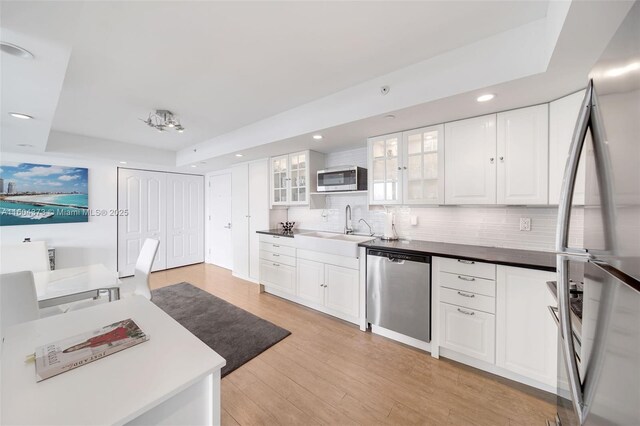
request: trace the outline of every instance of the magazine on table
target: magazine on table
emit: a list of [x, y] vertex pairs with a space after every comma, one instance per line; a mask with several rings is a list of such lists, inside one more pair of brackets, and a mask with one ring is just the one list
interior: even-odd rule
[[149, 336], [144, 333], [132, 319], [126, 319], [95, 330], [58, 341], [36, 348], [35, 355], [36, 376], [38, 382], [87, 364], [149, 340]]

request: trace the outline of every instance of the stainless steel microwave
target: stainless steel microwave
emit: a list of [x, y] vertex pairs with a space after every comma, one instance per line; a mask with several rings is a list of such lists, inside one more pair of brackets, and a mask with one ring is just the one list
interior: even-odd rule
[[317, 171], [317, 192], [324, 192], [367, 190], [367, 169], [355, 166], [343, 166]]

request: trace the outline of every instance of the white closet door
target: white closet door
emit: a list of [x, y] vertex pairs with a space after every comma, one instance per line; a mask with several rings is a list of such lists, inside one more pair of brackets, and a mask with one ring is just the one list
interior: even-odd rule
[[167, 268], [171, 268], [205, 261], [204, 260], [204, 176], [173, 174], [167, 174], [167, 202], [166, 206], [167, 214]]
[[118, 268], [120, 277], [133, 275], [136, 261], [143, 243], [146, 238], [160, 239], [160, 243], [152, 271], [166, 269], [166, 240], [166, 173], [126, 169], [120, 168], [118, 175], [118, 209], [128, 211], [127, 215], [118, 216]]
[[259, 236], [256, 231], [269, 229], [269, 185], [268, 187], [269, 169], [268, 160], [264, 160], [249, 164], [248, 190], [249, 210], [249, 277], [254, 280], [258, 281], [260, 264], [259, 257], [259, 249], [260, 245]]

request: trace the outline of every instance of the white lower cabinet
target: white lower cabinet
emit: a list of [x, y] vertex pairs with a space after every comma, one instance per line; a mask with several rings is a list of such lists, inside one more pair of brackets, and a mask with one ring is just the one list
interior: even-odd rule
[[555, 386], [557, 379], [557, 327], [549, 313], [547, 306], [556, 304], [545, 283], [555, 279], [555, 274], [549, 272], [502, 266], [497, 266], [496, 358], [496, 365], [513, 372], [551, 386]]
[[440, 303], [440, 345], [444, 347], [489, 363], [493, 363], [495, 358], [495, 316], [481, 311], [461, 307], [444, 303]]
[[329, 313], [347, 320], [356, 320], [359, 314], [359, 270], [344, 267], [331, 264], [327, 264], [306, 259], [298, 259], [297, 270], [297, 295], [301, 302], [310, 302], [313, 307], [325, 307]]
[[555, 273], [530, 269], [452, 259], [439, 258], [433, 279], [437, 286], [438, 332], [438, 346], [453, 352], [443, 352], [444, 355], [484, 370], [549, 391], [554, 391], [557, 380], [557, 327], [548, 310], [549, 305], [555, 306], [555, 301], [545, 283], [555, 279]]
[[325, 277], [325, 265], [322, 263], [303, 259], [298, 260], [297, 281], [297, 294], [299, 298], [312, 303], [323, 304], [325, 291], [324, 287]]
[[339, 266], [326, 264], [325, 267], [325, 306], [330, 309], [348, 316], [357, 318], [359, 313], [358, 287], [359, 281], [359, 271]]
[[292, 266], [287, 265], [270, 260], [260, 259], [260, 281], [263, 285], [273, 287], [283, 292], [294, 294], [296, 285], [296, 268]]

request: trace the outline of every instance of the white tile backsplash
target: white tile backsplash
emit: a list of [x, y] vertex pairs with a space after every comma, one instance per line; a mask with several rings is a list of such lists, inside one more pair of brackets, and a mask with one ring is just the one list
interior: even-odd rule
[[[441, 206], [419, 207], [397, 206], [388, 209], [396, 214], [396, 228], [399, 235], [404, 238], [486, 246], [536, 250], [553, 251], [557, 214], [557, 207], [473, 206]], [[358, 220], [362, 218], [369, 222], [376, 234], [382, 234], [384, 225], [384, 209], [379, 207], [368, 208], [367, 195], [335, 195], [327, 196], [326, 208], [322, 210], [313, 210], [306, 207], [291, 207], [288, 211], [288, 220], [296, 221], [296, 228], [343, 232], [345, 221], [345, 208], [348, 203], [352, 209], [352, 220], [356, 233], [368, 233], [368, 228]], [[366, 148], [328, 154], [326, 158], [327, 167], [343, 165], [354, 165], [366, 167]], [[573, 212], [570, 245], [577, 247], [582, 246], [582, 235], [584, 219], [583, 208], [575, 208]], [[531, 217], [531, 231], [519, 231], [519, 217]], [[412, 226], [409, 221], [411, 216], [417, 216], [418, 225]]]

